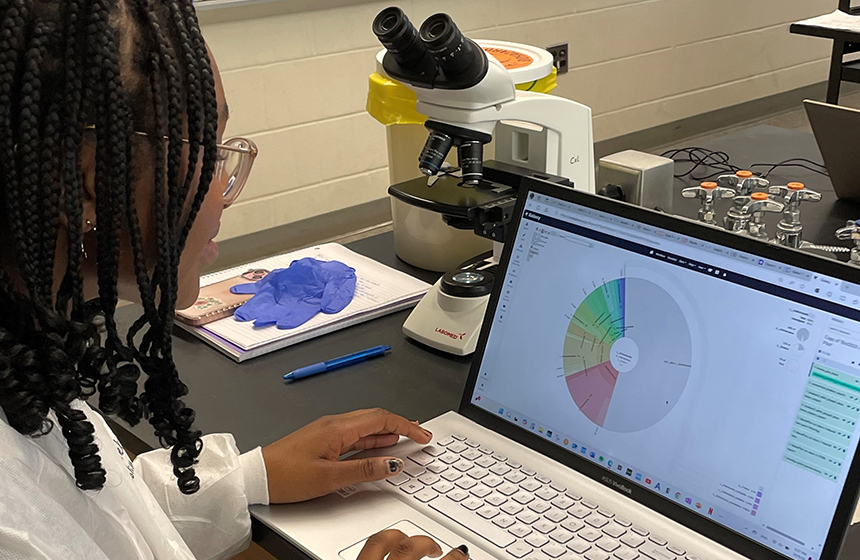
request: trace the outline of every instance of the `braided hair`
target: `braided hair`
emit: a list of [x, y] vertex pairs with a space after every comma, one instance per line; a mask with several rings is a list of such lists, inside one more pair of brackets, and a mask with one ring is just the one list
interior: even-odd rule
[[[216, 165], [217, 105], [213, 73], [191, 0], [0, 0], [0, 156], [4, 161], [0, 174], [0, 403], [10, 425], [24, 435], [38, 437], [52, 430], [55, 416], [66, 440], [77, 486], [86, 490], [103, 488], [106, 478], [90, 421], [72, 402], [98, 393], [98, 408], [133, 425], [146, 417], [164, 447], [172, 446], [171, 461], [182, 493], [196, 493], [200, 483], [193, 468], [202, 448], [200, 432], [193, 428], [194, 412], [180, 400], [189, 392], [179, 378], [173, 359], [171, 331], [178, 290], [178, 263], [192, 224], [205, 196]], [[123, 338], [116, 323], [120, 253], [129, 246], [143, 312]], [[95, 154], [95, 210], [97, 229], [84, 233], [82, 152], [91, 145]], [[84, 262], [95, 258], [99, 298], [87, 302], [83, 284]], [[143, 228], [136, 190], [152, 189], [153, 206]], [[95, 255], [86, 256], [83, 241], [92, 234]], [[192, 197], [193, 177], [199, 167], [199, 184]], [[141, 393], [138, 385], [141, 369], [147, 375]]]

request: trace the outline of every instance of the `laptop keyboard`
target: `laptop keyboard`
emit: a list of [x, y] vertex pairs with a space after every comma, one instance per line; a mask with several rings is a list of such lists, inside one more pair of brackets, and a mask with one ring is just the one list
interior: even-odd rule
[[528, 560], [638, 560], [701, 560], [657, 535], [567, 488], [477, 442], [458, 435], [453, 435], [408, 456], [404, 470], [386, 481], [413, 498], [484, 538], [513, 557]]

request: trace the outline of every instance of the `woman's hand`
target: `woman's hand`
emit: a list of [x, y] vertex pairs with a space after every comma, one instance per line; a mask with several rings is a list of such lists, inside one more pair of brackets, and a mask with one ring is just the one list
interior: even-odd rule
[[[400, 531], [391, 528], [371, 536], [359, 554], [357, 560], [382, 560], [386, 558], [390, 560], [418, 560], [426, 557], [437, 558], [442, 555], [442, 550], [438, 544], [427, 536], [420, 536], [408, 537]], [[442, 560], [469, 560], [468, 549], [464, 544], [457, 548], [453, 548]]]
[[423, 445], [430, 442], [433, 434], [404, 418], [381, 409], [372, 409], [331, 416], [325, 416], [276, 442], [262, 449], [267, 472], [270, 503], [287, 503], [303, 501], [328, 494], [342, 487], [360, 482], [380, 480], [393, 476], [403, 470], [402, 459], [390, 457], [379, 457], [338, 461], [338, 457], [350, 451], [372, 449], [392, 446], [398, 442], [400, 436], [405, 436]]

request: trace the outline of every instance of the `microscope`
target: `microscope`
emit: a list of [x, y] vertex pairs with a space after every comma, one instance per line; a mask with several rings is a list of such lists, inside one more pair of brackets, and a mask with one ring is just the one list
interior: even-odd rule
[[[427, 117], [428, 137], [418, 159], [418, 168], [426, 177], [391, 186], [389, 194], [410, 204], [441, 212], [448, 226], [471, 230], [494, 241], [492, 254], [473, 259], [443, 276], [412, 312], [403, 327], [407, 336], [440, 350], [458, 355], [470, 355], [475, 349], [501, 251], [520, 181], [525, 176], [535, 176], [594, 193], [594, 157], [590, 108], [567, 99], [516, 89], [512, 74], [477, 43], [464, 36], [448, 14], [433, 14], [417, 29], [398, 7], [389, 7], [378, 14], [371, 28], [385, 48], [377, 57], [386, 76], [403, 84], [417, 94], [416, 110]], [[445, 158], [456, 147], [459, 169], [456, 173], [445, 168]], [[483, 161], [484, 146], [495, 139], [495, 161]]]
[[[489, 55], [475, 42], [464, 37], [448, 14], [436, 14], [428, 18], [418, 31], [399, 8], [391, 7], [382, 11], [373, 21], [373, 30], [385, 48], [381, 53], [383, 69], [389, 77], [405, 84], [417, 94], [417, 112], [427, 116], [426, 126], [429, 136], [419, 157], [419, 169], [427, 176], [437, 175], [448, 152], [456, 146], [464, 185], [478, 186], [482, 178], [483, 147], [492, 140], [499, 122], [526, 123], [516, 133], [508, 128], [499, 130], [496, 135], [496, 143], [507, 147], [507, 163], [524, 165], [536, 171], [567, 177], [577, 189], [594, 192], [594, 164], [590, 108], [566, 99], [516, 89], [514, 80], [502, 64]], [[540, 137], [524, 131], [547, 132], [545, 140], [533, 144], [532, 140]]]

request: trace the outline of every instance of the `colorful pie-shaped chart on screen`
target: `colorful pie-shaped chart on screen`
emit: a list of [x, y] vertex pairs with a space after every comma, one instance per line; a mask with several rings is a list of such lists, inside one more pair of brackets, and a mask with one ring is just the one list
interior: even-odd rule
[[679, 401], [689, 379], [692, 357], [691, 336], [689, 326], [680, 306], [664, 288], [649, 280], [629, 277], [615, 279], [599, 285], [578, 305], [565, 334], [563, 354], [563, 366], [566, 385], [578, 409], [596, 425], [614, 432], [634, 432], [648, 428], [663, 419]]

